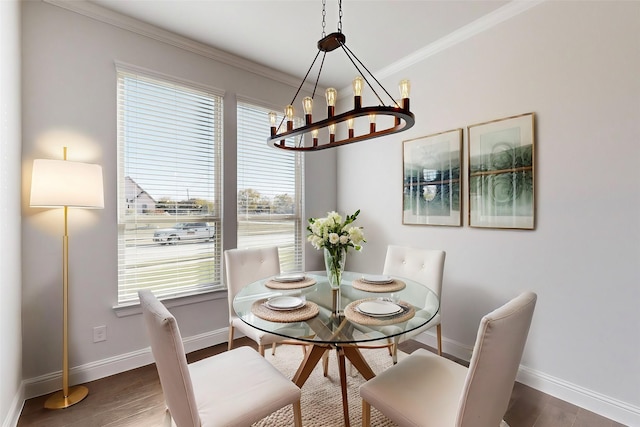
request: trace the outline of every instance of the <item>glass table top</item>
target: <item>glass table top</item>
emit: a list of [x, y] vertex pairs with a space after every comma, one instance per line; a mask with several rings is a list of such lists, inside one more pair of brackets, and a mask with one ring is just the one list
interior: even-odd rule
[[[420, 283], [401, 277], [392, 277], [406, 284], [403, 289], [392, 292], [371, 292], [354, 288], [353, 282], [369, 276], [362, 273], [344, 271], [342, 278], [342, 284], [339, 291], [331, 289], [325, 271], [304, 272], [305, 281], [316, 280], [312, 285], [297, 289], [275, 289], [265, 286], [274, 277], [268, 277], [252, 283], [243, 288], [234, 298], [233, 307], [239, 318], [246, 323], [262, 331], [293, 339], [324, 344], [341, 344], [370, 342], [397, 336], [421, 327], [431, 320], [439, 311], [439, 299], [435, 293]], [[307, 320], [287, 323], [269, 321], [255, 315], [252, 306], [258, 301], [263, 301], [278, 296], [294, 296], [318, 305], [318, 314]], [[406, 311], [410, 309], [416, 312], [411, 316], [371, 312], [363, 317], [345, 316], [345, 307], [361, 304], [362, 300], [369, 300], [382, 305], [388, 302], [397, 303]], [[294, 299], [286, 298], [279, 301], [286, 302]]]

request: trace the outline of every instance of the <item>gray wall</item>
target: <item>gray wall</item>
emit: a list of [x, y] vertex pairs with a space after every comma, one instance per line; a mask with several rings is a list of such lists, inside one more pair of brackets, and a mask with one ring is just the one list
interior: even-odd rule
[[0, 198], [3, 202], [0, 206], [0, 273], [2, 310], [0, 310], [0, 341], [3, 347], [0, 356], [0, 420], [15, 422], [23, 401], [21, 385], [22, 376], [22, 330], [20, 318], [22, 296], [21, 291], [21, 218], [20, 205], [21, 195], [19, 183], [21, 178], [21, 165], [20, 70], [20, 3], [16, 1], [2, 1], [0, 7]]
[[[637, 307], [640, 296], [640, 167], [640, 78], [640, 2], [545, 2], [384, 80], [392, 88], [403, 76], [412, 79], [412, 104], [416, 117], [416, 127], [383, 142], [354, 144], [338, 151], [339, 210], [348, 213], [362, 209], [360, 224], [365, 227], [368, 242], [363, 253], [350, 253], [347, 267], [352, 270], [381, 271], [387, 244], [401, 244], [447, 250], [443, 290], [442, 320], [446, 351], [468, 357], [481, 316], [526, 288], [538, 293], [539, 299], [523, 362], [522, 381], [600, 412], [625, 419], [629, 425], [640, 425], [640, 312]], [[456, 128], [465, 128], [465, 165], [467, 125], [529, 112], [536, 112], [537, 151], [537, 227], [535, 231], [515, 231], [468, 228], [466, 213], [463, 227], [402, 226], [402, 141]], [[358, 159], [356, 177], [353, 173], [354, 159]], [[424, 341], [434, 343], [432, 335]]]
[[[359, 223], [366, 227], [368, 242], [363, 253], [349, 255], [348, 269], [380, 271], [387, 243], [443, 248], [448, 252], [443, 303], [444, 346], [453, 353], [468, 355], [480, 316], [523, 289], [533, 289], [540, 298], [523, 363], [523, 381], [626, 423], [640, 424], [639, 317], [637, 312], [640, 247], [638, 149], [640, 84], [635, 74], [639, 66], [638, 25], [640, 2], [547, 2], [414, 65], [400, 75], [383, 78], [389, 88], [406, 76], [412, 80], [412, 104], [418, 123], [413, 129], [374, 144], [365, 142], [307, 156], [306, 217], [323, 215], [337, 205], [343, 213], [363, 209]], [[59, 211], [30, 209], [27, 204], [32, 160], [39, 157], [59, 158], [63, 142], [70, 146], [70, 158], [103, 164], [105, 176], [105, 209], [101, 211], [73, 211], [70, 216], [71, 280], [71, 378], [82, 382], [151, 362], [140, 316], [117, 317], [112, 308], [116, 301], [116, 102], [114, 61], [120, 61], [226, 90], [225, 106], [233, 105], [236, 94], [284, 106], [290, 99], [293, 89], [282, 80], [262, 77], [197, 53], [147, 37], [42, 2], [23, 2], [23, 138], [22, 157], [23, 375], [30, 396], [59, 389], [55, 374], [61, 369], [60, 242], [62, 219]], [[530, 111], [537, 113], [537, 230], [515, 231], [401, 225], [402, 140]], [[226, 297], [223, 293], [211, 299], [173, 307], [190, 350], [226, 340]], [[235, 193], [235, 118], [232, 107], [225, 118], [225, 192]], [[234, 206], [225, 206], [225, 247], [233, 247], [235, 230]], [[92, 327], [107, 324], [108, 341], [92, 343]], [[319, 268], [319, 254], [307, 246], [306, 269]]]

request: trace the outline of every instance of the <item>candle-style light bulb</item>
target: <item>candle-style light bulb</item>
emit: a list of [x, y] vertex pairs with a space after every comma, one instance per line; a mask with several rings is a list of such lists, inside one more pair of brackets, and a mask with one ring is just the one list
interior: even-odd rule
[[313, 100], [311, 97], [307, 96], [308, 97], [304, 97], [302, 102], [303, 108], [305, 114], [312, 114], [313, 106]]
[[405, 110], [409, 110], [409, 101], [410, 85], [410, 81], [407, 79], [403, 79], [400, 83], [400, 92], [402, 100], [402, 106]]
[[358, 109], [361, 108], [361, 98], [363, 86], [363, 78], [360, 76], [356, 76], [353, 81], [352, 83], [354, 94], [354, 109]]
[[313, 101], [314, 100], [310, 97], [308, 96], [303, 98], [302, 102], [303, 108], [305, 115], [305, 121], [307, 125], [312, 123]]
[[337, 90], [334, 88], [327, 88], [325, 92], [326, 99], [328, 107], [329, 106], [335, 106], [335, 104], [337, 97]]
[[401, 97], [402, 99], [409, 98], [410, 90], [410, 82], [408, 79], [404, 79], [399, 83]]
[[348, 136], [349, 138], [353, 138], [354, 136], [354, 120], [355, 119], [351, 118], [347, 120], [348, 132]]
[[329, 88], [325, 90], [325, 95], [327, 103], [328, 113], [328, 117], [333, 117], [335, 112], [335, 105], [337, 98], [337, 90], [334, 88]]
[[287, 105], [284, 110], [287, 121], [287, 131], [289, 131], [293, 130], [293, 126], [294, 108], [292, 105]]
[[287, 120], [293, 120], [294, 112], [294, 107], [291, 105], [287, 105], [285, 108], [285, 113]]
[[335, 140], [335, 133], [336, 125], [334, 124], [332, 124], [328, 126], [328, 128], [330, 135], [330, 143], [334, 142]]
[[363, 85], [364, 79], [360, 76], [356, 76], [353, 81], [352, 84], [355, 97], [356, 96], [361, 96], [362, 94]]
[[275, 135], [276, 133], [277, 114], [274, 112], [272, 111], [268, 113], [270, 123], [271, 131], [271, 136]]
[[311, 131], [312, 135], [313, 145], [314, 147], [318, 145], [318, 136], [319, 130], [317, 129], [315, 129]]
[[376, 131], [376, 115], [372, 113], [373, 114], [369, 114], [370, 128], [370, 132], [372, 133]]

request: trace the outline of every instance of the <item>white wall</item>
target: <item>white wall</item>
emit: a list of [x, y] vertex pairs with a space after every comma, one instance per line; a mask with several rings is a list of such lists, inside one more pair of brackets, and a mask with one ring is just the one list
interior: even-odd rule
[[[23, 367], [28, 397], [58, 389], [61, 366], [61, 257], [62, 215], [60, 210], [33, 209], [28, 206], [31, 166], [34, 158], [61, 158], [63, 144], [69, 145], [69, 159], [97, 163], [103, 166], [105, 186], [105, 209], [95, 211], [69, 210], [70, 282], [70, 352], [71, 382], [82, 382], [151, 362], [146, 334], [140, 315], [117, 317], [112, 308], [117, 302], [116, 154], [116, 73], [115, 60], [198, 83], [225, 90], [224, 145], [225, 194], [229, 202], [224, 207], [224, 248], [235, 247], [236, 140], [235, 104], [237, 95], [282, 106], [289, 102], [299, 81], [292, 79], [294, 86], [248, 72], [212, 59], [207, 48], [183, 40], [185, 49], [156, 40], [167, 35], [158, 29], [146, 28], [153, 37], [146, 37], [48, 3], [23, 1], [23, 175], [23, 278], [24, 300], [22, 307], [23, 333]], [[180, 324], [188, 351], [226, 341], [228, 320], [226, 292], [218, 292], [212, 299], [172, 308]], [[319, 167], [312, 164], [307, 167], [307, 210], [313, 214], [324, 209], [326, 192], [335, 187], [335, 153], [327, 153], [317, 159], [328, 161], [331, 174], [321, 180], [315, 178]], [[107, 342], [93, 343], [92, 328], [101, 325], [107, 325]], [[331, 205], [335, 207], [335, 193], [329, 192]]]
[[[416, 127], [384, 141], [356, 143], [338, 150], [339, 211], [347, 213], [362, 209], [360, 225], [364, 225], [368, 242], [363, 253], [350, 253], [347, 267], [352, 270], [381, 271], [387, 243], [446, 249], [447, 253], [443, 292], [443, 329], [446, 350], [463, 354], [472, 346], [480, 317], [526, 288], [538, 292], [539, 299], [523, 362], [522, 381], [630, 425], [640, 425], [640, 312], [637, 307], [640, 297], [640, 142], [640, 2], [545, 2], [511, 19], [431, 57], [397, 75], [384, 79], [385, 86], [395, 88], [400, 78], [409, 77], [412, 82], [411, 104], [416, 116]], [[456, 128], [465, 128], [465, 164], [467, 125], [529, 112], [536, 112], [536, 185], [537, 207], [535, 231], [512, 231], [469, 228], [464, 214], [465, 227], [402, 226], [402, 141]], [[467, 209], [466, 191], [463, 210]]]
[[20, 205], [21, 195], [19, 183], [21, 178], [20, 55], [20, 3], [16, 1], [1, 1], [0, 6], [0, 73], [0, 198], [3, 202], [0, 206], [0, 279], [1, 283], [0, 340], [2, 347], [0, 355], [0, 422], [7, 426], [14, 424], [21, 408], [23, 399], [21, 386], [22, 374], [22, 331], [20, 314], [21, 310], [21, 218]]

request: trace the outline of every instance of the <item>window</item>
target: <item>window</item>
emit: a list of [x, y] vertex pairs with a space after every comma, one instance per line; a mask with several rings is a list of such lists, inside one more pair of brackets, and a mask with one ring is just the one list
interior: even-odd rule
[[279, 150], [269, 147], [266, 141], [269, 135], [268, 109], [239, 101], [237, 112], [237, 216], [238, 220], [237, 243], [238, 248], [254, 248], [278, 245], [282, 271], [302, 271], [302, 246], [304, 239], [302, 233], [302, 194], [303, 158], [301, 154]]
[[221, 279], [221, 188], [222, 94], [206, 89], [141, 73], [119, 66], [118, 71], [118, 305], [137, 301], [137, 290], [142, 288], [151, 289], [160, 298], [190, 295], [224, 288]]

